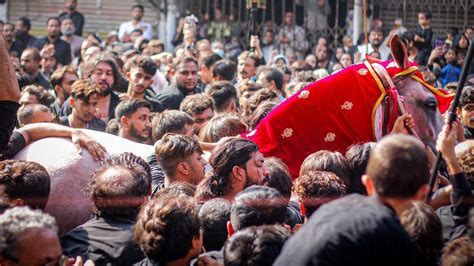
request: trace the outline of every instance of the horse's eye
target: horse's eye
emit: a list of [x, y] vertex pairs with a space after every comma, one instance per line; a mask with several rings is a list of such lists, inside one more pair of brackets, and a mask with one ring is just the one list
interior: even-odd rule
[[437, 102], [435, 101], [428, 101], [424, 103], [425, 107], [429, 109], [434, 110], [437, 108]]

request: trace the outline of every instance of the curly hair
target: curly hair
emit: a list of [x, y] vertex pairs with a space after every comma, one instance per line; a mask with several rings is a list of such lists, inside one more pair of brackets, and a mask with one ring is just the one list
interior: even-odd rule
[[296, 195], [298, 199], [303, 205], [306, 211], [305, 216], [310, 217], [319, 207], [321, 205], [337, 197], [344, 196], [347, 190], [346, 186], [342, 180], [336, 175], [334, 173], [322, 171], [311, 171], [298, 177], [295, 181], [293, 187], [293, 191]]
[[264, 88], [255, 92], [249, 99], [248, 108], [249, 114], [250, 114], [254, 113], [258, 106], [263, 103], [271, 100], [278, 97], [277, 93], [270, 89]]
[[0, 186], [4, 188], [0, 190], [0, 210], [8, 206], [8, 202], [3, 202], [11, 199], [13, 200], [19, 198], [24, 200], [26, 204], [32, 208], [44, 209], [49, 197], [51, 180], [49, 175], [45, 168], [39, 164], [34, 162], [19, 160], [5, 160], [0, 162]]
[[474, 103], [474, 87], [472, 86], [467, 86], [465, 87], [464, 87], [462, 92], [459, 104], [459, 107], [462, 108], [466, 105], [472, 103]]
[[204, 94], [194, 94], [196, 95], [192, 95], [186, 96], [180, 105], [180, 111], [182, 111], [186, 113], [191, 116], [199, 114], [203, 112], [207, 109], [209, 108], [213, 110], [214, 108], [214, 103], [212, 97], [209, 96]]
[[[151, 180], [151, 170], [148, 164], [141, 158], [131, 153], [126, 152], [109, 159], [98, 169], [94, 172], [84, 190], [85, 194], [93, 201], [93, 210], [96, 215], [132, 215], [136, 214], [146, 195], [150, 188]], [[111, 171], [117, 175], [112, 179], [108, 178], [107, 174]], [[121, 171], [129, 172], [126, 174]]]
[[57, 233], [58, 229], [55, 219], [51, 216], [38, 210], [32, 210], [27, 207], [16, 207], [6, 210], [0, 217], [0, 255], [12, 255], [15, 250], [17, 241], [21, 234], [30, 229], [37, 228], [47, 228]]
[[200, 237], [200, 224], [197, 205], [193, 198], [183, 195], [176, 196], [166, 196], [154, 198], [144, 206], [138, 216], [135, 226], [134, 238], [148, 258], [156, 261], [161, 264], [180, 259], [185, 257], [192, 247], [192, 240], [196, 237]]
[[225, 265], [232, 266], [248, 265], [249, 266], [268, 266], [273, 265], [274, 262], [279, 255], [286, 241], [292, 235], [287, 229], [280, 225], [265, 225], [263, 226], [252, 226], [235, 233], [226, 243], [224, 249], [224, 259]]
[[29, 85], [25, 87], [24, 87], [21, 94], [23, 95], [27, 93], [35, 96], [39, 104], [45, 105], [46, 106], [50, 106], [54, 101], [54, 97], [49, 93], [48, 93], [46, 89], [40, 86], [34, 85]]
[[250, 117], [248, 122], [250, 130], [254, 130], [257, 126], [272, 110], [278, 106], [278, 104], [273, 102], [265, 102], [261, 104], [254, 110], [254, 111]]
[[230, 114], [226, 113], [223, 113], [213, 117], [202, 129], [199, 135], [199, 140], [203, 142], [207, 142], [214, 143], [218, 142], [221, 138], [226, 137], [232, 137], [243, 133], [247, 131], [247, 126], [240, 118], [235, 115]]
[[222, 196], [227, 194], [231, 189], [231, 185], [232, 181], [230, 180], [233, 167], [245, 165], [251, 158], [252, 154], [258, 151], [258, 146], [253, 142], [249, 140], [240, 138], [233, 138], [225, 141], [217, 146], [213, 151], [209, 160], [209, 162], [213, 169], [213, 173], [210, 177], [210, 186], [211, 192], [217, 196]]
[[303, 162], [301, 166], [299, 174], [300, 176], [306, 174], [311, 171], [326, 171], [331, 172], [335, 174], [344, 181], [346, 185], [350, 185], [350, 174], [346, 159], [341, 153], [332, 151], [322, 150], [309, 155]]

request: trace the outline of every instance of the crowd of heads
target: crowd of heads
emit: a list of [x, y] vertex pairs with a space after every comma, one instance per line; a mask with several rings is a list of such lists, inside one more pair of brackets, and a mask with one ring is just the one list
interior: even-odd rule
[[[435, 209], [421, 201], [428, 192], [430, 159], [423, 144], [415, 138], [402, 135], [389, 136], [376, 143], [356, 143], [344, 151], [321, 150], [307, 156], [301, 166], [298, 176], [291, 176], [287, 166], [279, 157], [265, 158], [256, 143], [240, 136], [257, 128], [260, 122], [283, 101], [307, 85], [365, 60], [366, 55], [384, 60], [389, 58], [388, 41], [397, 33], [407, 46], [409, 57], [418, 62], [428, 83], [449, 89], [457, 81], [472, 32], [470, 28], [460, 31], [451, 27], [442, 41], [432, 40], [430, 12], [421, 12], [418, 16], [419, 28], [407, 30], [398, 19], [390, 33], [380, 26], [381, 19], [373, 21], [367, 40], [361, 39], [354, 45], [351, 37], [344, 36], [342, 45], [332, 51], [327, 37], [320, 35], [312, 49], [305, 37], [297, 42], [306, 29], [294, 23], [293, 12], [286, 12], [281, 29], [262, 29], [262, 42], [257, 38], [255, 51], [244, 51], [249, 45], [243, 45], [230, 34], [232, 28], [219, 8], [215, 10], [215, 19], [195, 25], [189, 17], [181, 19], [173, 42], [175, 49], [170, 53], [163, 42], [155, 38], [151, 24], [143, 22], [144, 6], [136, 5], [131, 8], [131, 21], [122, 23], [118, 32], [111, 32], [104, 41], [96, 34], [83, 34], [84, 18], [78, 17], [77, 0], [66, 0], [66, 13], [46, 20], [46, 36], [38, 39], [30, 35], [31, 23], [25, 16], [13, 24], [3, 22], [3, 35], [9, 49], [21, 89], [20, 108], [17, 113], [18, 128], [35, 123], [57, 123], [71, 127], [103, 131], [137, 143], [152, 145], [155, 164], [131, 153], [116, 154], [103, 162], [90, 176], [82, 191], [90, 201], [94, 219], [128, 219], [129, 245], [135, 247], [143, 258], [161, 264], [180, 263], [186, 265], [203, 254], [221, 254], [216, 260], [226, 265], [272, 265], [289, 239], [322, 208], [352, 193], [380, 197], [397, 212], [400, 205], [404, 212], [396, 213], [424, 265], [467, 265], [474, 262], [473, 244], [466, 234], [452, 241], [443, 240], [442, 223]], [[7, 160], [0, 162], [0, 241], [0, 263], [7, 261], [35, 264], [29, 257], [38, 258], [40, 263], [65, 261], [61, 249], [66, 250], [66, 238], [75, 232], [60, 232], [54, 218], [43, 212], [47, 204], [53, 182], [45, 168], [34, 162]], [[458, 112], [462, 124], [469, 130], [474, 127], [474, 88], [467, 86], [462, 95]], [[459, 161], [469, 181], [474, 185], [471, 148], [459, 153]], [[163, 177], [156, 189], [153, 184], [156, 175]], [[466, 264], [454, 264], [459, 257], [465, 258]], [[474, 77], [469, 76], [467, 82], [474, 86]]]

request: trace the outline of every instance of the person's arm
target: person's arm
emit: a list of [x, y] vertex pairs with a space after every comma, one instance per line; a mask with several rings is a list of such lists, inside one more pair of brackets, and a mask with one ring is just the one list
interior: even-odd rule
[[437, 140], [437, 149], [442, 152], [443, 158], [447, 164], [453, 191], [451, 196], [452, 206], [453, 204], [452, 211], [453, 219], [455, 224], [451, 231], [451, 239], [455, 239], [466, 232], [466, 224], [469, 218], [469, 212], [471, 205], [467, 202], [465, 202], [466, 198], [472, 196], [471, 188], [467, 179], [463, 172], [462, 168], [457, 159], [455, 153], [455, 149], [457, 133], [456, 128], [460, 126], [459, 122], [455, 121], [451, 126], [445, 125]]
[[9, 55], [6, 43], [2, 34], [0, 37], [0, 101], [5, 101], [18, 102], [20, 98], [20, 90], [19, 86], [13, 66], [13, 64]]
[[82, 153], [82, 148], [86, 148], [93, 158], [93, 159], [97, 161], [104, 160], [106, 155], [106, 149], [99, 143], [80, 130], [52, 123], [36, 123], [27, 125], [21, 128], [17, 131], [24, 137], [26, 145], [40, 139], [50, 137], [63, 137], [70, 138], [80, 154]]

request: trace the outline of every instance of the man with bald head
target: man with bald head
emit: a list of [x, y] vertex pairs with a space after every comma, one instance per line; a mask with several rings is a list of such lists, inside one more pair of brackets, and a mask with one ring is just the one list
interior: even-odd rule
[[84, 191], [93, 203], [93, 210], [95, 217], [84, 224], [72, 230], [61, 238], [61, 243], [64, 253], [71, 257], [79, 256], [90, 259], [97, 265], [131, 265], [144, 259], [144, 255], [133, 240], [133, 226], [141, 205], [145, 200], [150, 184], [150, 168], [143, 159], [130, 153], [124, 153], [110, 159], [92, 174], [91, 178]]

